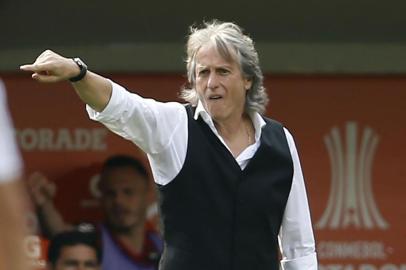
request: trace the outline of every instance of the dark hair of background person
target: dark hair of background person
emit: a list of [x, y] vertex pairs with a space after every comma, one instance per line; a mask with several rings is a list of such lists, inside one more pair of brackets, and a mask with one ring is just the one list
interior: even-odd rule
[[114, 155], [107, 159], [103, 164], [101, 172], [101, 176], [103, 176], [108, 170], [118, 168], [128, 167], [133, 169], [142, 176], [147, 181], [149, 177], [148, 173], [144, 165], [138, 160], [130, 156], [124, 155]]
[[99, 239], [99, 235], [94, 231], [85, 231], [87, 232], [76, 230], [72, 230], [56, 234], [51, 240], [48, 249], [48, 261], [55, 265], [60, 255], [63, 248], [69, 246], [69, 247], [82, 244], [93, 248], [96, 252], [98, 263], [101, 264], [102, 258], [102, 251], [101, 244]]

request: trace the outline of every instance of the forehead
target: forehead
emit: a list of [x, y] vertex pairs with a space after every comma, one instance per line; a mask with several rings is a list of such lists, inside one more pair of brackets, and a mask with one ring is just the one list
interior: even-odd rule
[[138, 172], [133, 168], [129, 167], [118, 167], [114, 168], [110, 168], [103, 172], [103, 174], [101, 178], [101, 182], [102, 186], [109, 187], [111, 187], [121, 185], [137, 185], [140, 183], [146, 183], [146, 181], [145, 177]]
[[64, 246], [61, 250], [60, 255], [58, 260], [60, 261], [71, 260], [86, 261], [91, 260], [97, 260], [97, 255], [95, 250], [91, 247], [84, 244], [76, 244], [78, 245], [68, 246]]
[[230, 66], [232, 65], [239, 66], [239, 62], [237, 60], [237, 55], [234, 49], [230, 48], [231, 47], [217, 46], [214, 42], [210, 42], [205, 44], [197, 51], [195, 59], [197, 68], [202, 67], [214, 65], [215, 66], [222, 66], [226, 65]]

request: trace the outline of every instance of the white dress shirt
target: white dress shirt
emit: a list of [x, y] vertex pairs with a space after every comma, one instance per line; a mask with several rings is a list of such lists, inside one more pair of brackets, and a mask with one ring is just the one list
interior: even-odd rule
[[7, 106], [5, 88], [3, 83], [0, 79], [0, 182], [4, 182], [19, 177], [21, 173], [21, 161], [17, 147], [15, 142], [14, 133]]
[[[90, 118], [100, 122], [117, 134], [133, 142], [147, 154], [151, 167], [154, 180], [157, 184], [165, 185], [172, 181], [182, 168], [186, 157], [188, 138], [188, 118], [184, 105], [176, 102], [161, 103], [151, 99], [147, 99], [128, 91], [119, 85], [112, 82], [112, 95], [106, 108], [100, 114], [87, 106], [87, 110]], [[279, 242], [282, 255], [282, 269], [289, 270], [317, 270], [317, 262], [314, 239], [305, 187], [297, 151], [292, 137], [288, 130], [284, 129], [292, 156], [294, 169], [292, 185], [281, 226], [279, 237]], [[248, 147], [235, 159], [243, 170], [260, 145], [261, 129], [266, 123], [258, 113], [250, 114], [255, 130], [255, 143]], [[228, 149], [223, 139], [217, 131], [211, 118], [200, 102], [196, 109], [194, 118], [197, 119], [199, 115]]]

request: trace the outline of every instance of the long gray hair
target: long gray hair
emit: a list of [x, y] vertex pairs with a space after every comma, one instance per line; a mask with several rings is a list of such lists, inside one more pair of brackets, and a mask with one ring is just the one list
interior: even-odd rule
[[268, 97], [265, 89], [263, 85], [263, 75], [259, 65], [258, 54], [254, 47], [254, 44], [251, 38], [244, 34], [239, 26], [233, 23], [214, 20], [210, 22], [205, 22], [202, 28], [191, 27], [187, 45], [187, 74], [190, 87], [186, 87], [180, 92], [180, 97], [191, 104], [196, 105], [198, 101], [198, 95], [195, 89], [196, 77], [196, 55], [199, 49], [204, 45], [210, 42], [214, 44], [219, 53], [227, 60], [232, 60], [237, 61], [244, 77], [252, 81], [252, 86], [247, 92], [245, 107], [245, 112], [249, 113], [253, 112], [264, 113], [268, 102]]

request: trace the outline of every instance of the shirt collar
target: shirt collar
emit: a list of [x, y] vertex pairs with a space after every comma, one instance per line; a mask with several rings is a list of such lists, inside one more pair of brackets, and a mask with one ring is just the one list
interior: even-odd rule
[[205, 109], [201, 101], [199, 99], [194, 115], [194, 119], [197, 120], [199, 116], [199, 115], [204, 119], [206, 118], [204, 117], [209, 117], [211, 120], [211, 118]]
[[[255, 140], [256, 142], [260, 139], [261, 135], [262, 127], [266, 125], [266, 123], [259, 113], [258, 112], [254, 112], [249, 114], [255, 130]], [[216, 127], [215, 129], [214, 123], [211, 117], [205, 109], [201, 101], [199, 99], [194, 115], [194, 119], [197, 120], [199, 116], [200, 115], [205, 122], [213, 129], [217, 132]]]

